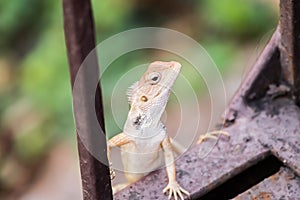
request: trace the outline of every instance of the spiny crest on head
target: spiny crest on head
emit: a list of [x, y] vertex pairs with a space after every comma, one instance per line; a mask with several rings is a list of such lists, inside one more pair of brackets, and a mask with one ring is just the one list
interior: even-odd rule
[[138, 87], [138, 81], [137, 81], [131, 85], [127, 90], [127, 96], [129, 105], [130, 104], [132, 104], [132, 101], [133, 95]]

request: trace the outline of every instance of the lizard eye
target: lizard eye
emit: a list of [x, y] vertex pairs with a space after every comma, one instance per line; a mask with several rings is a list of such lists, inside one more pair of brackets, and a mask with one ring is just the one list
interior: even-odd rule
[[156, 72], [152, 73], [151, 73], [148, 78], [148, 79], [151, 83], [152, 84], [156, 84], [160, 81], [161, 75], [160, 73]]

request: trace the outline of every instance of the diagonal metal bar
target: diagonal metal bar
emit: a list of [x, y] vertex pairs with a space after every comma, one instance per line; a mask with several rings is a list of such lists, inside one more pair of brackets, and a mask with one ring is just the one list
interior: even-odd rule
[[279, 84], [281, 74], [280, 53], [278, 48], [278, 44], [280, 40], [280, 35], [278, 27], [272, 37], [257, 60], [256, 62], [247, 76], [243, 81], [238, 90], [232, 99], [229, 105], [226, 110], [225, 123], [226, 127], [227, 126], [234, 123], [237, 118], [244, 116], [248, 114], [248, 106], [255, 104], [256, 101], [264, 97], [271, 84]]
[[[99, 73], [98, 64], [96, 53], [88, 58], [90, 63], [88, 73], [84, 74], [82, 79], [80, 79], [80, 83], [76, 82], [80, 85], [80, 94], [76, 96], [82, 104], [83, 106], [79, 108], [74, 103], [74, 113], [76, 125], [76, 130], [82, 130], [82, 122], [86, 128], [91, 126], [84, 133], [79, 136], [77, 131], [78, 150], [79, 154], [81, 175], [82, 180], [83, 200], [89, 200], [105, 199], [109, 200], [112, 199], [112, 192], [108, 166], [95, 159], [87, 149], [83, 143], [83, 141], [92, 141], [92, 135], [96, 133], [91, 122], [91, 115], [90, 110], [88, 107], [90, 97], [87, 92], [89, 88], [89, 78], [90, 80], [92, 75], [97, 81]], [[88, 0], [63, 0], [64, 27], [69, 64], [72, 88], [73, 88], [76, 77], [80, 67], [88, 67], [86, 66], [80, 66], [88, 54], [94, 49], [95, 45], [94, 27], [91, 6], [91, 2]], [[104, 120], [100, 85], [98, 84], [95, 93], [95, 111], [102, 130], [104, 130]], [[98, 150], [106, 156], [106, 140], [93, 142]], [[107, 159], [104, 155], [106, 162], [103, 163], [107, 163]], [[73, 95], [73, 103], [75, 97]]]

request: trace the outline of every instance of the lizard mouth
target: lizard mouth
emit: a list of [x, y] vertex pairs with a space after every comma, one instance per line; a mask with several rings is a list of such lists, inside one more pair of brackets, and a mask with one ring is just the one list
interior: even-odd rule
[[157, 92], [153, 97], [154, 98], [156, 98], [169, 92], [170, 92], [170, 90], [165, 88], [166, 89], [161, 89], [158, 91]]
[[155, 94], [154, 98], [155, 98], [161, 94], [161, 91], [159, 91]]

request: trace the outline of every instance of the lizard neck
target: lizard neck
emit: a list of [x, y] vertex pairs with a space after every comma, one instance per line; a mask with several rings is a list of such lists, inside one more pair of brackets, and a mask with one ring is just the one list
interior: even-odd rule
[[164, 108], [160, 109], [159, 111], [153, 112], [153, 110], [145, 112], [141, 112], [141, 111], [133, 107], [129, 111], [128, 115], [124, 128], [124, 132], [130, 135], [138, 137], [143, 137], [147, 138], [152, 137], [163, 131], [165, 132], [165, 126], [161, 121], [161, 117], [164, 110]]
[[[152, 99], [148, 99], [149, 103], [145, 105], [143, 102], [137, 101], [133, 101], [123, 130], [127, 134], [139, 137], [143, 137], [147, 138], [152, 137], [160, 133], [165, 133], [165, 127], [161, 120], [162, 115], [165, 109], [170, 93], [170, 88], [163, 88], [165, 89], [159, 93], [161, 94], [157, 97]], [[139, 99], [138, 97], [133, 99]]]

